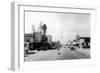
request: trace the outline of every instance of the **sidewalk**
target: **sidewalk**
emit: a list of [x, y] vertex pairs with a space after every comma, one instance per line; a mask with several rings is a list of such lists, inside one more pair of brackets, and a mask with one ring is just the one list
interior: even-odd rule
[[77, 49], [76, 51], [89, 57], [90, 57], [90, 49], [85, 48], [87, 49], [79, 48], [81, 49]]

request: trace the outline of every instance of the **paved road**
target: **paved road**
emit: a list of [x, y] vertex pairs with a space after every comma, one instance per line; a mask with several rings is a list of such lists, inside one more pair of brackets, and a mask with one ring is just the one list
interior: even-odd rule
[[40, 51], [34, 54], [31, 54], [26, 57], [25, 56], [25, 61], [40, 61], [53, 60], [64, 60], [68, 59], [66, 60], [71, 59], [83, 59], [90, 58], [90, 50], [88, 49], [78, 49], [74, 51], [72, 51], [68, 48], [67, 47], [65, 48], [66, 47], [61, 47], [60, 49], [60, 53], [59, 55], [57, 50], [50, 50], [44, 51]]

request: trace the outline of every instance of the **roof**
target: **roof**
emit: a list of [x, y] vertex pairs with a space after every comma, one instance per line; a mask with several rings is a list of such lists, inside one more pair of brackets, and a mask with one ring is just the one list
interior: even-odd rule
[[80, 37], [80, 39], [90, 39], [90, 37]]
[[32, 37], [34, 35], [30, 34], [24, 34], [24, 37]]

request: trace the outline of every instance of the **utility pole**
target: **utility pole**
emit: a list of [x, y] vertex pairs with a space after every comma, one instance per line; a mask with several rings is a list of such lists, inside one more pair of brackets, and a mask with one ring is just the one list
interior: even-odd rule
[[34, 41], [35, 43], [35, 26], [32, 25], [33, 35]]

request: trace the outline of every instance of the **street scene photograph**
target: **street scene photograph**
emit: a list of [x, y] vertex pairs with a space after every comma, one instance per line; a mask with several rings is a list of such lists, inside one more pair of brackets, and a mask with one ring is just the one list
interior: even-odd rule
[[56, 12], [52, 12], [40, 11], [42, 12], [36, 11], [25, 11], [24, 16], [25, 17], [24, 20], [24, 62], [44, 61], [57, 60], [68, 60], [85, 59], [90, 59], [91, 57], [90, 52], [91, 54], [91, 45], [90, 41], [91, 39], [90, 32], [91, 34], [90, 25], [90, 14], [88, 13], [74, 13]]

